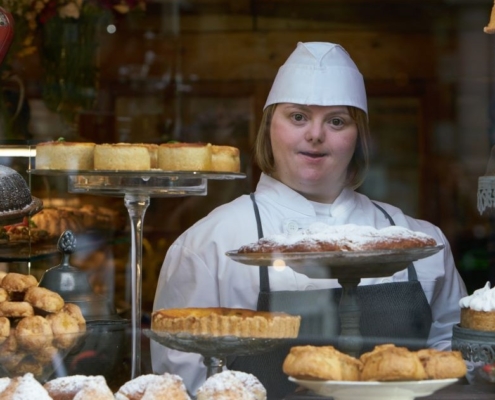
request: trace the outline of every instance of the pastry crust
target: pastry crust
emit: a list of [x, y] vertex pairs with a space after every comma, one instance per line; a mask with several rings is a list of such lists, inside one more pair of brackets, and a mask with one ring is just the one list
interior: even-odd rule
[[209, 377], [198, 390], [196, 400], [256, 400], [266, 400], [267, 396], [265, 388], [254, 375], [238, 371], [225, 370]]
[[298, 379], [348, 381], [358, 381], [360, 378], [360, 374], [362, 367], [362, 361], [336, 350], [333, 346], [308, 346], [298, 346], [292, 347], [283, 364], [283, 372], [288, 375]]
[[360, 359], [364, 365], [361, 373], [361, 381], [401, 381], [422, 380], [427, 379], [427, 375], [417, 353], [409, 351], [409, 349], [388, 344], [386, 345], [376, 346], [373, 351], [361, 355]]
[[11, 327], [10, 321], [8, 318], [4, 317], [0, 317], [0, 344], [4, 343], [9, 336]]
[[104, 400], [113, 400], [114, 398], [113, 394], [109, 388], [104, 377], [99, 375], [95, 376], [73, 375], [74, 376], [59, 377], [47, 382], [43, 385], [53, 400], [81, 399]]
[[17, 302], [11, 301], [6, 301], [1, 303], [0, 304], [0, 316], [12, 318], [18, 318], [29, 317], [34, 315], [34, 310], [31, 304], [27, 302], [21, 301]]
[[8, 386], [1, 392], [1, 396], [2, 400], [18, 400], [23, 399], [27, 396], [35, 394], [34, 399], [39, 400], [52, 400], [45, 388], [34, 378], [33, 374], [29, 373], [26, 373], [21, 376], [16, 377], [11, 379]]
[[474, 310], [470, 308], [461, 307], [461, 317], [460, 326], [463, 328], [482, 331], [495, 332], [495, 311], [480, 311]]
[[34, 286], [27, 289], [25, 294], [24, 301], [28, 302], [34, 307], [45, 312], [51, 313], [55, 313], [61, 310], [64, 305], [64, 301], [62, 297], [57, 293], [48, 289], [42, 287]]
[[95, 143], [87, 142], [76, 142], [54, 141], [39, 143], [36, 147], [36, 152], [35, 163], [36, 169], [72, 170], [92, 170], [94, 165], [93, 163]]
[[115, 400], [160, 400], [164, 399], [191, 400], [181, 377], [177, 375], [166, 373], [160, 375], [150, 374], [142, 375], [127, 382], [121, 386], [115, 395]]
[[78, 339], [79, 337], [80, 330], [78, 322], [74, 317], [67, 313], [63, 312], [58, 312], [58, 313], [47, 315], [46, 319], [49, 323], [53, 332], [54, 340], [54, 345], [58, 348], [64, 349], [68, 349], [72, 347]]
[[34, 351], [42, 348], [51, 345], [53, 337], [52, 329], [49, 322], [44, 318], [40, 316], [29, 316], [31, 317], [26, 317], [20, 320], [15, 329], [15, 335], [19, 346], [30, 351]]
[[219, 172], [231, 172], [236, 173], [240, 172], [240, 154], [239, 149], [235, 147], [229, 146], [212, 145], [212, 149], [211, 170]]
[[125, 171], [134, 170], [138, 171], [151, 169], [151, 159], [152, 157], [150, 151], [151, 147], [143, 144], [117, 143], [113, 144], [96, 144], [94, 151], [94, 170], [118, 170]]
[[0, 288], [0, 302], [8, 301], [9, 299], [9, 295], [7, 291], [3, 288]]
[[468, 369], [460, 351], [442, 351], [434, 349], [422, 349], [417, 352], [419, 358], [425, 370], [428, 379], [436, 379], [459, 378], [464, 377]]
[[18, 273], [10, 272], [5, 275], [1, 282], [1, 287], [5, 289], [9, 293], [24, 293], [29, 287], [36, 286], [38, 283], [36, 278], [32, 275], [27, 275]]
[[167, 171], [211, 171], [212, 148], [211, 144], [197, 143], [164, 143], [159, 146], [158, 151], [158, 168]]
[[152, 315], [151, 329], [158, 332], [162, 331], [172, 333], [184, 332], [196, 335], [231, 336], [246, 337], [291, 338], [297, 337], [300, 325], [301, 317], [283, 313], [265, 312], [236, 308], [212, 307], [214, 308], [196, 308], [164, 309], [155, 311]]
[[321, 252], [386, 250], [419, 248], [433, 246], [437, 244], [434, 238], [421, 232], [415, 232], [403, 227], [393, 226], [379, 229], [369, 226], [364, 226], [349, 224], [333, 226], [321, 223], [315, 223], [305, 229], [292, 233], [275, 234], [264, 237], [253, 243], [242, 246], [238, 249], [238, 253], [276, 253], [299, 252]]

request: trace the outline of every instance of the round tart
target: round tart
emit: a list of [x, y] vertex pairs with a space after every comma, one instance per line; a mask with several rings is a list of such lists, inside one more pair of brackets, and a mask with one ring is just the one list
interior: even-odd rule
[[268, 338], [293, 338], [298, 336], [301, 317], [282, 313], [256, 311], [247, 309], [219, 307], [215, 308], [196, 308], [164, 309], [153, 312], [151, 328], [153, 331], [160, 332], [176, 333], [183, 332], [195, 335], [230, 336]]

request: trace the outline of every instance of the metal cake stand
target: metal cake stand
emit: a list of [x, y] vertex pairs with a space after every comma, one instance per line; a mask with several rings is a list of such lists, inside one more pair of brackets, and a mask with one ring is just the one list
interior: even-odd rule
[[228, 336], [197, 335], [193, 335], [186, 333], [177, 333], [157, 332], [150, 330], [143, 330], [144, 334], [153, 340], [164, 346], [180, 351], [197, 353], [203, 356], [203, 361], [207, 369], [207, 378], [217, 373], [221, 372], [226, 363], [226, 357], [234, 355], [238, 356], [251, 355], [265, 352], [285, 343], [288, 339], [280, 338], [259, 338]]
[[294, 270], [311, 278], [321, 278], [321, 269], [325, 268], [330, 278], [337, 279], [342, 288], [342, 292], [339, 305], [338, 312], [341, 324], [341, 330], [338, 339], [338, 346], [344, 352], [353, 356], [358, 357], [363, 346], [363, 339], [360, 332], [360, 317], [361, 313], [358, 299], [357, 288], [362, 278], [373, 278], [390, 276], [408, 267], [411, 262], [431, 256], [441, 250], [445, 246], [439, 245], [431, 247], [404, 249], [365, 251], [306, 252], [288, 253], [239, 253], [235, 251], [230, 251], [225, 254], [235, 261], [252, 266], [289, 266]]
[[141, 332], [142, 294], [142, 252], [144, 216], [152, 197], [170, 197], [203, 196], [207, 195], [207, 186], [208, 180], [228, 180], [245, 178], [245, 174], [239, 173], [208, 172], [196, 171], [171, 171], [153, 170], [147, 171], [55, 170], [38, 170], [34, 169], [27, 172], [35, 175], [56, 176], [68, 177], [68, 192], [73, 193], [79, 193], [123, 197], [130, 218], [131, 228], [131, 280], [132, 298], [131, 302], [132, 344], [132, 359], [131, 380], [141, 374], [141, 345], [140, 336]]

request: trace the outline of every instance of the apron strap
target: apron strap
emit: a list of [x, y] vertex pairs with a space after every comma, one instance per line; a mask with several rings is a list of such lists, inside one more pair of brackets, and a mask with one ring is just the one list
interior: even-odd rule
[[[270, 286], [268, 272], [268, 266], [259, 266], [260, 282], [260, 292], [270, 293]], [[259, 209], [257, 205], [254, 193], [250, 193], [250, 197], [252, 201], [256, 220], [258, 233], [258, 239], [263, 238], [263, 233]]]
[[[408, 280], [411, 281], [417, 281], [418, 279], [416, 270], [413, 263], [411, 262], [408, 267]], [[380, 210], [389, 221], [392, 226], [395, 226], [395, 222], [385, 209], [374, 202], [372, 202], [376, 208]]]

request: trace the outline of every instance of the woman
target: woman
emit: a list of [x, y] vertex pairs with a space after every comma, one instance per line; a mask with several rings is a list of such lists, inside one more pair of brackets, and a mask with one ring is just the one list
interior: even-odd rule
[[[232, 261], [224, 254], [265, 236], [304, 226], [318, 219], [332, 225], [355, 224], [381, 228], [394, 224], [428, 234], [445, 246], [443, 250], [387, 278], [362, 279], [359, 290], [362, 306], [361, 330], [368, 347], [381, 341], [407, 345], [412, 348], [430, 346], [442, 349], [449, 349], [453, 325], [459, 321], [459, 299], [466, 295], [466, 289], [455, 267], [449, 245], [441, 231], [430, 223], [405, 216], [398, 207], [376, 202], [354, 191], [362, 182], [367, 168], [369, 139], [366, 94], [362, 76], [345, 50], [335, 43], [300, 43], [278, 72], [266, 103], [262, 122], [255, 145], [255, 159], [263, 172], [254, 194], [242, 196], [216, 209], [181, 235], [170, 248], [165, 258], [157, 288], [154, 309], [182, 307], [236, 307], [249, 309], [330, 313], [324, 320], [337, 321], [334, 311], [340, 285], [333, 279], [312, 279], [291, 269], [257, 268]], [[229, 359], [229, 368], [254, 373], [267, 388], [269, 398], [280, 398], [294, 389], [282, 372], [283, 355], [288, 353], [286, 348], [267, 354]], [[152, 359], [154, 371], [158, 373], [167, 371], [181, 375], [193, 395], [205, 379], [205, 368], [200, 355], [169, 350], [152, 342]], [[334, 323], [315, 333], [307, 326], [302, 326], [303, 335], [300, 340], [322, 341], [322, 334], [330, 343], [339, 329]]]

